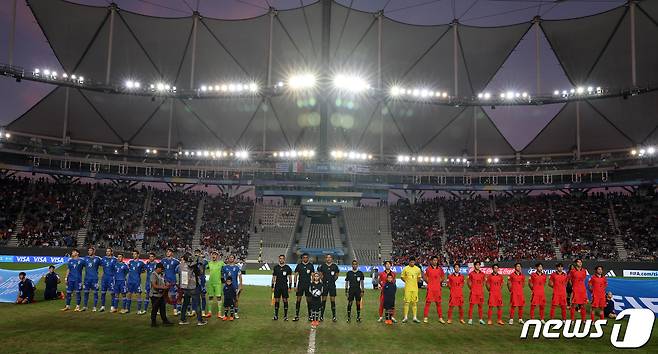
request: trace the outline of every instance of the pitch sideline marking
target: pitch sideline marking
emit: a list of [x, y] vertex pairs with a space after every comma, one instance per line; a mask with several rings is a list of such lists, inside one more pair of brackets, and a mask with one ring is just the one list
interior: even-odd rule
[[309, 354], [314, 354], [316, 349], [316, 329], [312, 328], [311, 328], [309, 336], [309, 342], [307, 352]]

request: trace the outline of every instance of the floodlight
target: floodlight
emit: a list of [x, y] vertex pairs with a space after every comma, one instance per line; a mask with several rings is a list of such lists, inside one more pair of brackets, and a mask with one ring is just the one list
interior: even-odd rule
[[294, 90], [305, 89], [309, 89], [315, 86], [317, 80], [314, 74], [308, 73], [299, 74], [293, 75], [288, 79], [288, 85]]

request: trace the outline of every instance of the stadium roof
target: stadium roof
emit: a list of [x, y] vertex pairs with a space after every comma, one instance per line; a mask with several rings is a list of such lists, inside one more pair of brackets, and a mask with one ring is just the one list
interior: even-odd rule
[[[93, 81], [102, 82], [109, 73], [110, 82], [121, 83], [131, 78], [146, 83], [164, 81], [181, 88], [197, 89], [200, 85], [233, 81], [266, 83], [268, 71], [268, 37], [271, 17], [267, 14], [240, 20], [222, 20], [199, 16], [194, 38], [195, 16], [172, 18], [153, 17], [118, 9], [113, 17], [111, 7], [88, 6], [60, 0], [28, 0], [30, 8], [65, 72], [82, 73]], [[378, 153], [382, 136], [385, 154], [497, 155], [571, 153], [579, 142], [581, 152], [622, 149], [658, 141], [658, 92], [634, 96], [555, 104], [555, 116], [527, 146], [514, 149], [490, 118], [491, 108], [439, 106], [392, 100], [381, 102], [363, 97], [332, 97], [329, 114], [328, 146]], [[315, 147], [319, 138], [317, 97], [295, 97], [291, 96], [185, 100], [111, 94], [58, 87], [8, 126], [11, 131], [61, 139], [64, 131], [73, 140], [160, 148], [179, 145], [189, 149], [249, 147], [258, 150], [276, 151], [293, 147]], [[384, 15], [381, 20], [381, 74], [384, 87], [391, 84], [424, 85], [459, 96], [474, 96], [486, 89], [522, 38], [536, 25], [532, 20], [498, 27], [479, 27], [462, 24], [416, 25], [399, 22]], [[633, 7], [625, 5], [594, 15], [571, 19], [541, 20], [538, 24], [572, 86], [590, 84], [617, 89], [658, 85], [658, 1], [639, 1]], [[321, 1], [302, 7], [272, 12], [272, 82], [280, 81], [296, 70], [319, 69], [321, 36]], [[334, 2], [331, 9], [330, 72], [357, 72], [377, 83], [379, 27], [376, 13], [363, 12]], [[110, 27], [113, 46], [109, 55]], [[524, 107], [506, 107], [510, 112]], [[631, 34], [635, 36], [633, 56]]]

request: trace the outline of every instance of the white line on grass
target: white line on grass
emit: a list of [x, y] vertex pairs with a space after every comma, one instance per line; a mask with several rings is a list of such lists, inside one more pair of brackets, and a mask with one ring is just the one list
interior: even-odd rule
[[314, 354], [316, 349], [316, 343], [315, 345], [316, 339], [316, 329], [312, 328], [310, 331], [309, 337], [309, 341], [307, 353], [310, 354]]

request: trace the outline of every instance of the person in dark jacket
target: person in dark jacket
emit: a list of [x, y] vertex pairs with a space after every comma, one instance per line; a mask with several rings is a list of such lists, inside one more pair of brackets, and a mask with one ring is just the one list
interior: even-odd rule
[[223, 321], [233, 321], [235, 314], [235, 301], [237, 296], [236, 289], [232, 285], [232, 278], [228, 276], [225, 280], [225, 285], [223, 286], [224, 302], [224, 316]]
[[59, 275], [55, 272], [55, 268], [52, 264], [49, 268], [48, 273], [44, 277], [45, 283], [44, 300], [54, 300], [63, 298], [61, 292], [56, 291], [59, 283], [60, 285], [61, 281]]
[[385, 313], [385, 324], [389, 325], [393, 324], [392, 317], [394, 313], [395, 303], [396, 290], [397, 290], [396, 284], [392, 274], [389, 273], [387, 276], [387, 280], [382, 289], [384, 299], [383, 302], [383, 306]]
[[616, 317], [615, 305], [612, 292], [608, 292], [606, 295], [606, 306], [604, 309], [604, 314], [606, 318], [608, 318], [615, 319]]
[[18, 295], [16, 300], [16, 304], [28, 304], [34, 302], [34, 295], [36, 288], [34, 284], [30, 279], [26, 277], [26, 272], [20, 272], [19, 275]]

